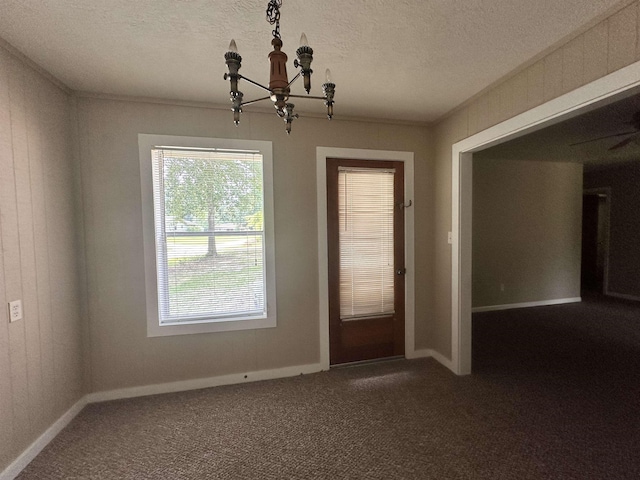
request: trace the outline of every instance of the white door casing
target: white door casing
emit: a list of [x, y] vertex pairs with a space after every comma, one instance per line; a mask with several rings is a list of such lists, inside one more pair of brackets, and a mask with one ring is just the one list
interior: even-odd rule
[[[328, 370], [330, 364], [329, 351], [328, 266], [327, 243], [327, 203], [326, 158], [337, 158], [358, 159], [376, 161], [403, 161], [405, 173], [404, 192], [405, 202], [413, 201], [414, 189], [414, 152], [409, 152], [323, 147], [316, 147], [318, 242], [319, 294], [319, 312], [320, 362], [323, 370]], [[407, 270], [405, 278], [405, 358], [413, 358], [415, 350], [415, 273], [414, 250], [414, 206], [405, 209], [405, 265]]]

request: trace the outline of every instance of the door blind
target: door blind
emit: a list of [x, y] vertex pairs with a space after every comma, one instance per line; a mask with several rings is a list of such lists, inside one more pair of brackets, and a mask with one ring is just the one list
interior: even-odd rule
[[338, 173], [339, 205], [340, 297], [340, 317], [344, 320], [354, 320], [360, 317], [369, 317], [394, 313], [394, 201], [394, 169], [373, 169], [340, 167]]

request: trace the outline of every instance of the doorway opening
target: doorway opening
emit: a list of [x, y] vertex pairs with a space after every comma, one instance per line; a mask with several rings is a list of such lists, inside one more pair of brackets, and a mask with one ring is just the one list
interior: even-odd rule
[[460, 375], [471, 374], [471, 315], [472, 311], [471, 296], [472, 202], [472, 169], [473, 153], [525, 135], [638, 93], [640, 89], [640, 62], [636, 62], [568, 93], [469, 137], [453, 145], [452, 151], [452, 236], [451, 313], [451, 370]]
[[328, 244], [327, 159], [364, 159], [369, 166], [380, 162], [402, 162], [404, 171], [403, 189], [404, 193], [404, 255], [406, 272], [404, 272], [404, 335], [402, 339], [404, 343], [404, 357], [413, 358], [427, 355], [422, 351], [416, 352], [415, 341], [415, 266], [414, 213], [414, 153], [410, 152], [329, 147], [316, 147], [317, 198], [318, 237], [319, 309], [320, 362], [322, 370], [328, 370], [330, 366], [329, 303], [329, 267]]
[[608, 277], [609, 239], [610, 215], [610, 192], [605, 189], [595, 189], [593, 190], [585, 190], [583, 197], [582, 224], [581, 288], [581, 296], [606, 294]]

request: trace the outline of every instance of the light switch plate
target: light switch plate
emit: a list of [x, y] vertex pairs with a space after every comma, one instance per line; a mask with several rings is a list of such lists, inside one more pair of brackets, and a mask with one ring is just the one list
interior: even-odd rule
[[9, 302], [9, 318], [10, 322], [14, 322], [19, 320], [23, 318], [22, 308], [22, 304], [21, 300], [17, 300]]

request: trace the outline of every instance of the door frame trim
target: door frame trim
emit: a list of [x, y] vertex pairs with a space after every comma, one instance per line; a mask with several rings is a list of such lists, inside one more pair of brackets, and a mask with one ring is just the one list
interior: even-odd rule
[[[359, 159], [374, 161], [399, 161], [404, 163], [404, 189], [405, 201], [414, 200], [414, 152], [409, 152], [325, 147], [318, 146], [316, 150], [317, 202], [318, 237], [319, 309], [320, 364], [323, 370], [328, 370], [330, 366], [328, 273], [327, 234], [327, 202], [326, 159], [331, 158]], [[415, 270], [414, 207], [405, 208], [405, 264], [407, 271], [405, 278], [405, 358], [413, 358], [415, 354]]]

